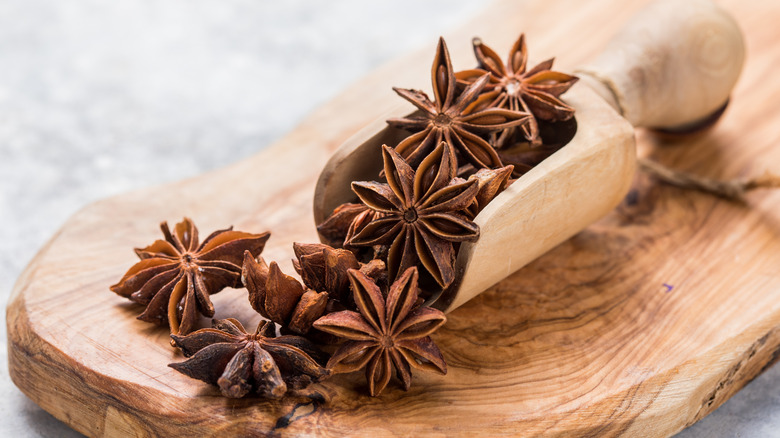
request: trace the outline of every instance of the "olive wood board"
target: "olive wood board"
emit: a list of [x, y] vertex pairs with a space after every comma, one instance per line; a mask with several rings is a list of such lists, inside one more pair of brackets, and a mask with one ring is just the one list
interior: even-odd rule
[[[221, 398], [217, 389], [178, 373], [166, 365], [183, 358], [169, 346], [167, 330], [135, 320], [140, 308], [108, 290], [136, 260], [132, 250], [161, 237], [156, 224], [191, 216], [203, 234], [228, 225], [250, 232], [272, 231], [264, 256], [291, 272], [292, 241], [316, 242], [312, 213], [313, 188], [324, 162], [344, 140], [399, 103], [390, 86], [429, 89], [429, 69], [436, 44], [382, 67], [315, 112], [281, 141], [242, 162], [189, 180], [141, 190], [91, 204], [72, 217], [40, 251], [18, 280], [7, 308], [9, 370], [14, 383], [37, 404], [74, 429], [89, 436], [463, 435], [586, 436], [668, 436], [703, 418], [778, 359], [780, 348], [780, 192], [756, 192], [741, 204], [661, 185], [640, 174], [623, 203], [606, 217], [448, 315], [448, 322], [434, 337], [450, 367], [447, 376], [415, 374], [408, 393], [393, 384], [379, 397], [369, 398], [362, 374], [342, 375], [316, 386], [317, 398], [288, 398], [278, 401]], [[667, 165], [711, 177], [744, 177], [780, 167], [780, 78], [777, 74], [780, 2], [727, 0], [719, 3], [734, 15], [745, 33], [748, 59], [727, 111], [715, 127], [694, 137], [663, 139], [638, 131], [638, 151]], [[587, 3], [543, 0], [502, 0], [455, 32], [445, 33], [456, 70], [473, 66], [470, 38], [477, 35], [504, 54], [522, 29], [527, 35], [532, 63], [556, 54], [556, 69], [570, 71], [592, 58], [645, 1], [595, 0]], [[229, 289], [213, 296], [218, 317], [235, 316], [250, 326], [260, 318], [249, 308], [245, 290]]]

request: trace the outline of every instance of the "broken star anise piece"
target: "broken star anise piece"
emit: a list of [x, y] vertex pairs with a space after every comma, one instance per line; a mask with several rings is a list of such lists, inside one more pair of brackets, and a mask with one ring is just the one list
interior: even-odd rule
[[[478, 98], [483, 101], [489, 98], [492, 102], [487, 107], [503, 108], [515, 111], [529, 112], [534, 116], [521, 127], [524, 137], [534, 145], [541, 144], [537, 119], [552, 121], [561, 121], [571, 119], [575, 109], [561, 101], [559, 97], [578, 81], [577, 77], [560, 72], [551, 71], [554, 58], [549, 59], [526, 71], [527, 51], [524, 35], [522, 33], [510, 51], [505, 65], [498, 55], [478, 38], [473, 39], [474, 52], [480, 68], [459, 72], [455, 74], [458, 81], [467, 89], [477, 83], [481, 83], [485, 74], [490, 72], [490, 81], [484, 88], [484, 93]], [[513, 127], [502, 132], [495, 141], [495, 146], [500, 148], [506, 145], [517, 128]]]
[[168, 364], [174, 369], [190, 377], [218, 386], [223, 395], [230, 398], [240, 398], [253, 391], [267, 398], [280, 398], [290, 389], [301, 389], [330, 375], [329, 371], [320, 365], [321, 355], [313, 344], [299, 336], [275, 336], [274, 323], [261, 320], [254, 334], [249, 334], [237, 320], [230, 318], [224, 320], [214, 321], [214, 328], [201, 329], [186, 336], [171, 335], [174, 343], [189, 359], [184, 362]]
[[448, 287], [455, 278], [454, 264], [455, 254], [453, 243], [478, 240], [479, 227], [467, 217], [467, 209], [474, 201], [479, 189], [478, 181], [452, 182], [456, 175], [457, 167], [454, 150], [450, 144], [443, 142], [421, 162], [416, 171], [392, 148], [383, 145], [384, 171], [389, 184], [374, 182], [352, 182], [352, 189], [366, 206], [382, 215], [369, 223], [349, 241], [349, 245], [360, 246], [390, 245], [387, 257], [388, 277], [391, 282], [410, 267], [421, 264], [442, 289]]
[[343, 246], [346, 237], [350, 227], [354, 220], [360, 215], [369, 210], [364, 204], [345, 203], [338, 206], [331, 214], [331, 215], [318, 225], [317, 229], [319, 233], [329, 245], [336, 247]]
[[353, 249], [347, 242], [356, 234], [361, 231], [363, 227], [375, 219], [381, 214], [370, 209], [363, 204], [359, 203], [345, 203], [340, 205], [332, 212], [332, 214], [316, 227], [320, 235], [327, 244], [336, 248]]
[[262, 257], [255, 259], [250, 253], [246, 252], [243, 268], [242, 280], [248, 291], [250, 304], [258, 313], [293, 333], [304, 335], [308, 333], [313, 322], [327, 312], [352, 307], [347, 270], [358, 269], [376, 279], [380, 278], [385, 271], [382, 261], [360, 264], [352, 252], [341, 249], [335, 249], [323, 244], [308, 244], [294, 243], [294, 251], [297, 259], [293, 262], [295, 268], [303, 280], [303, 284], [295, 278], [283, 273], [276, 262], [266, 264]]
[[392, 126], [416, 132], [396, 145], [396, 151], [408, 161], [412, 166], [416, 166], [443, 141], [448, 143], [476, 168], [498, 167], [502, 165], [500, 158], [491, 145], [480, 136], [523, 124], [530, 120], [530, 113], [498, 108], [486, 109], [489, 97], [478, 97], [489, 80], [489, 72], [484, 72], [483, 76], [472, 81], [460, 95], [456, 97], [456, 80], [445, 41], [440, 38], [432, 68], [433, 103], [423, 91], [397, 88], [394, 91], [417, 107], [421, 114], [403, 118], [391, 119], [386, 122]]
[[310, 244], [294, 243], [293, 247], [296, 258], [293, 263], [295, 270], [301, 277], [304, 283], [309, 289], [328, 292], [329, 299], [337, 301], [345, 307], [354, 308], [347, 271], [351, 269], [357, 269], [375, 281], [381, 281], [386, 275], [385, 263], [380, 260], [372, 260], [367, 263], [360, 263], [352, 252], [341, 249], [336, 249], [323, 244]]
[[255, 256], [260, 255], [269, 236], [269, 232], [254, 234], [227, 229], [216, 231], [199, 244], [198, 230], [190, 219], [184, 218], [171, 232], [166, 222], [161, 223], [161, 227], [165, 240], [158, 240], [148, 247], [135, 250], [141, 261], [132, 266], [118, 283], [110, 287], [113, 292], [147, 307], [137, 319], [169, 326], [172, 334], [187, 334], [195, 328], [199, 313], [208, 317], [214, 316], [214, 309], [209, 296], [227, 287], [241, 287], [241, 269], [244, 252], [248, 251]]
[[380, 289], [372, 280], [356, 270], [349, 271], [355, 301], [359, 312], [345, 311], [329, 314], [313, 323], [316, 328], [347, 340], [333, 355], [326, 366], [334, 373], [348, 373], [365, 368], [370, 394], [374, 396], [379, 395], [389, 382], [394, 368], [406, 391], [411, 385], [411, 368], [426, 371], [435, 371], [446, 375], [447, 367], [440, 351], [429, 335], [446, 322], [446, 318], [440, 310], [418, 305], [417, 269], [413, 267], [406, 270], [390, 287], [385, 300]]
[[507, 187], [511, 184], [510, 178], [513, 172], [513, 166], [509, 165], [498, 169], [481, 169], [467, 179], [470, 180], [476, 180], [479, 188], [474, 201], [467, 209], [467, 216], [473, 220], [491, 201]]

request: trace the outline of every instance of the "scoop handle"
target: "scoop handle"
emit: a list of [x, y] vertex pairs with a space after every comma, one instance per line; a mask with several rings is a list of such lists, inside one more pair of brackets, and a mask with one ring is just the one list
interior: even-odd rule
[[743, 36], [734, 19], [725, 11], [709, 0], [660, 0], [651, 3], [638, 13], [609, 43], [604, 51], [590, 64], [578, 70], [578, 74], [634, 126], [668, 129], [684, 129], [706, 119], [725, 105], [741, 71], [745, 55]]

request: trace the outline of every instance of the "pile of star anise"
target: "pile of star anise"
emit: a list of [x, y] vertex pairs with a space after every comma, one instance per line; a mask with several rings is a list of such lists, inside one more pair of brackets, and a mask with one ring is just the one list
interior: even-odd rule
[[[409, 131], [410, 135], [394, 147], [382, 146], [384, 182], [352, 182], [356, 202], [339, 206], [317, 229], [328, 244], [294, 244], [294, 266], [300, 280], [283, 272], [275, 261], [267, 263], [260, 255], [270, 233], [252, 234], [228, 229], [216, 231], [200, 242], [197, 228], [187, 217], [171, 230], [165, 222], [161, 226], [164, 238], [136, 252], [140, 259], [111, 290], [145, 307], [138, 319], [170, 327], [172, 342], [189, 359], [169, 366], [189, 376], [218, 386], [224, 396], [238, 398], [253, 392], [274, 399], [335, 374], [365, 370], [370, 395], [379, 395], [395, 374], [406, 390], [411, 386], [411, 368], [447, 373], [446, 362], [429, 335], [445, 323], [446, 317], [423, 300], [453, 284], [455, 255], [461, 242], [473, 242], [479, 238], [479, 228], [474, 221], [479, 212], [510, 183], [560, 147], [559, 143], [546, 141], [542, 127], [572, 119], [574, 110], [558, 99], [578, 78], [550, 70], [552, 59], [527, 70], [526, 46], [522, 34], [511, 50], [506, 64], [489, 48], [475, 38], [474, 49], [480, 68], [454, 73], [444, 40], [440, 40], [432, 68], [433, 102], [420, 90], [394, 89], [419, 110], [405, 118], [387, 120], [392, 127]], [[210, 296], [229, 286], [247, 288], [250, 305], [264, 318], [250, 333], [235, 319], [214, 320], [212, 328], [197, 329], [200, 316], [214, 317]]]
[[454, 73], [445, 41], [440, 39], [432, 67], [433, 102], [423, 91], [395, 88], [396, 93], [413, 104], [418, 110], [407, 117], [387, 120], [389, 126], [410, 131], [410, 135], [393, 148], [383, 146], [384, 169], [381, 174], [387, 182], [352, 182], [352, 188], [359, 202], [340, 205], [318, 228], [321, 236], [331, 245], [352, 250], [362, 259], [377, 258], [386, 261], [390, 280], [397, 279], [408, 267], [417, 266], [420, 270], [421, 283], [426, 292], [449, 287], [455, 279], [454, 260], [459, 243], [477, 241], [480, 229], [473, 221], [479, 211], [510, 183], [557, 150], [563, 144], [555, 140], [544, 144], [539, 125], [549, 126], [572, 119], [575, 110], [558, 98], [577, 81], [576, 77], [550, 70], [553, 60], [547, 60], [528, 71], [525, 39], [522, 34], [512, 48], [505, 65], [496, 53], [476, 38], [472, 45], [480, 68]]

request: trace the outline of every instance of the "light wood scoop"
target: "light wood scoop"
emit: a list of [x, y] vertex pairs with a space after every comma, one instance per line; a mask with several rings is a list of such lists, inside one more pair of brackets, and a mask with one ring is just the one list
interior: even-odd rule
[[[443, 292], [434, 305], [446, 311], [454, 309], [572, 236], [613, 209], [625, 196], [631, 184], [636, 166], [634, 127], [685, 129], [707, 119], [725, 105], [741, 71], [744, 59], [744, 46], [742, 34], [731, 16], [708, 0], [682, 1], [665, 0], [653, 3], [638, 13], [591, 64], [576, 71], [586, 85], [577, 85], [564, 95], [565, 101], [576, 109], [577, 133], [567, 145], [517, 180], [487, 206], [475, 219], [481, 230], [478, 242], [461, 244], [456, 261], [457, 280], [449, 289]], [[386, 118], [408, 115], [410, 106], [404, 105], [395, 109], [362, 130], [342, 145], [323, 169], [315, 191], [314, 216], [318, 224], [340, 203], [355, 201], [349, 185], [353, 181], [374, 180], [381, 167], [381, 144], [396, 145], [406, 133], [385, 125]]]

